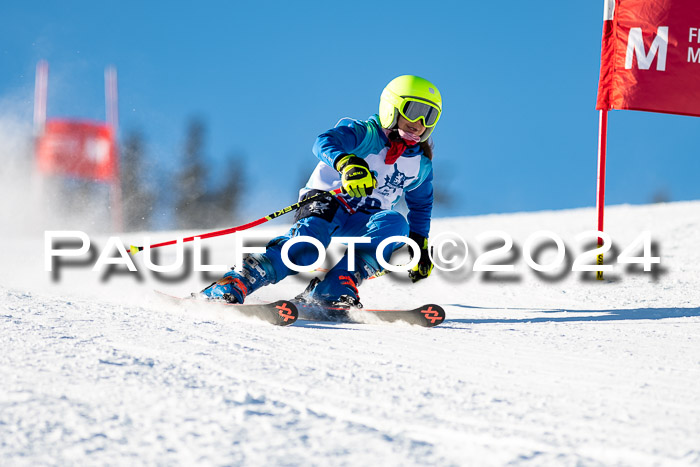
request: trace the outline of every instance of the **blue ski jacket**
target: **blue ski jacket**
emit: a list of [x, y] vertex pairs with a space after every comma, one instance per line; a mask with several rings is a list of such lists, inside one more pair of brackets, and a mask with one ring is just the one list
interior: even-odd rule
[[334, 168], [335, 161], [342, 155], [351, 154], [364, 159], [377, 179], [378, 185], [369, 197], [355, 198], [345, 195], [340, 195], [353, 209], [369, 211], [389, 209], [393, 209], [403, 195], [409, 211], [407, 217], [410, 230], [425, 237], [429, 236], [430, 225], [433, 202], [433, 172], [431, 159], [424, 155], [420, 145], [408, 146], [404, 153], [392, 164], [386, 164], [385, 157], [391, 144], [379, 122], [378, 116], [374, 115], [366, 121], [344, 118], [333, 128], [318, 136], [312, 150], [320, 160], [305, 187], [301, 190], [302, 194], [312, 189], [333, 190], [341, 187], [340, 175]]

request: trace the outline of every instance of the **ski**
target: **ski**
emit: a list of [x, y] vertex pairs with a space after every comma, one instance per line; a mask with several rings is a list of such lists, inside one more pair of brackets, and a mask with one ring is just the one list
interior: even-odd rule
[[280, 300], [272, 303], [250, 304], [237, 304], [229, 303], [225, 301], [200, 299], [192, 297], [179, 297], [167, 294], [156, 290], [156, 294], [162, 299], [166, 301], [180, 306], [185, 305], [189, 305], [207, 307], [213, 307], [224, 310], [232, 310], [245, 316], [257, 318], [275, 325], [284, 326], [294, 323], [298, 317], [298, 310], [294, 303], [286, 300]]
[[292, 302], [297, 308], [302, 319], [321, 321], [335, 321], [348, 322], [371, 323], [375, 321], [394, 323], [399, 322], [426, 327], [433, 327], [442, 323], [445, 319], [445, 311], [441, 306], [434, 304], [428, 304], [412, 309], [375, 309], [335, 307], [311, 302], [293, 300]]
[[225, 310], [232, 310], [245, 316], [254, 317], [276, 325], [285, 326], [296, 322], [298, 318], [315, 321], [330, 321], [360, 323], [384, 322], [389, 323], [403, 323], [425, 327], [433, 327], [442, 323], [445, 319], [445, 312], [441, 306], [434, 304], [428, 304], [412, 309], [375, 309], [335, 307], [312, 302], [293, 300], [281, 300], [269, 303], [251, 304], [234, 304], [223, 301], [209, 300], [191, 297], [178, 297], [155, 290], [158, 297], [168, 302], [181, 306], [186, 305], [209, 307]]

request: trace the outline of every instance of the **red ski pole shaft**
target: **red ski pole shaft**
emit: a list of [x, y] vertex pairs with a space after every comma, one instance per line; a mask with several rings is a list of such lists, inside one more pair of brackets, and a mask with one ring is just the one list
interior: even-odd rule
[[[318, 193], [296, 203], [254, 221], [239, 226], [188, 237], [182, 239], [182, 243], [190, 242], [197, 238], [203, 239], [226, 235], [237, 232], [249, 229], [264, 223], [288, 213], [306, 204], [329, 194], [335, 196], [341, 193], [341, 188], [331, 191]], [[172, 240], [150, 245], [149, 248], [155, 248], [177, 244], [179, 240]], [[134, 255], [144, 249], [145, 247], [130, 245], [130, 253]], [[355, 212], [346, 204], [342, 198], [336, 198], [344, 203], [351, 213]]]

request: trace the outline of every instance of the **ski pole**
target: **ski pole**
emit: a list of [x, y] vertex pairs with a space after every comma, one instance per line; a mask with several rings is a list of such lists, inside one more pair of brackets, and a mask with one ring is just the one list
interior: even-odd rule
[[[335, 196], [341, 193], [342, 188], [331, 191], [325, 191], [315, 194], [296, 203], [254, 221], [238, 226], [226, 229], [189, 237], [182, 239], [183, 243], [192, 241], [196, 238], [204, 239], [209, 238], [226, 235], [236, 232], [246, 230], [259, 225], [295, 210], [302, 206], [320, 198], [329, 195]], [[157, 243], [149, 246], [149, 248], [156, 248], [176, 244], [178, 240], [171, 240], [165, 242]], [[143, 250], [144, 246], [137, 246], [131, 245], [129, 251], [133, 255]], [[349, 210], [351, 214], [355, 211], [341, 198], [336, 198], [344, 204]]]

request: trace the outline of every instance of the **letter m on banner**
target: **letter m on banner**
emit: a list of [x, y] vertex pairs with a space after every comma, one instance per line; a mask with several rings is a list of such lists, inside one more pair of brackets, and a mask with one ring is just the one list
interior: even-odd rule
[[661, 26], [657, 29], [657, 33], [652, 43], [648, 55], [645, 51], [643, 37], [643, 33], [641, 28], [631, 28], [628, 36], [627, 49], [625, 63], [625, 69], [632, 70], [634, 57], [636, 54], [638, 68], [642, 70], [649, 70], [653, 61], [658, 51], [658, 57], [656, 70], [661, 71], [665, 71], [668, 45], [668, 26]]

